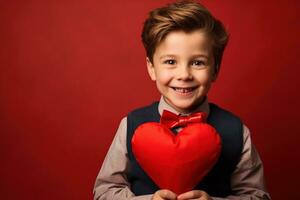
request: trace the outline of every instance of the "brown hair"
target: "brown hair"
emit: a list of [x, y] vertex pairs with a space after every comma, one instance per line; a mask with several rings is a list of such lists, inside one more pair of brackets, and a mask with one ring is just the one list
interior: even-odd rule
[[168, 6], [155, 9], [150, 12], [148, 17], [144, 23], [142, 34], [142, 41], [146, 51], [147, 56], [153, 64], [153, 57], [155, 50], [157, 46], [166, 36], [170, 31], [182, 30], [186, 32], [190, 32], [197, 29], [201, 29], [205, 31], [212, 39], [213, 43], [213, 53], [215, 62], [216, 74], [219, 70], [219, 67], [221, 63], [223, 52], [228, 42], [228, 34], [225, 29], [223, 24], [219, 20], [212, 16], [208, 9], [199, 3], [189, 0], [185, 0], [166, 5]]

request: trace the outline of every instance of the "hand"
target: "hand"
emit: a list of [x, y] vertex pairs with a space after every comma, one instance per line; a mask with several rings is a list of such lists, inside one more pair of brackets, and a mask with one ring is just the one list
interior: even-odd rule
[[198, 190], [194, 190], [192, 191], [191, 191], [181, 194], [177, 197], [177, 200], [212, 200], [212, 198], [204, 191]]
[[159, 190], [155, 192], [152, 198], [152, 200], [175, 200], [177, 199], [177, 195], [173, 192], [169, 190], [165, 189], [161, 189], [163, 190]]

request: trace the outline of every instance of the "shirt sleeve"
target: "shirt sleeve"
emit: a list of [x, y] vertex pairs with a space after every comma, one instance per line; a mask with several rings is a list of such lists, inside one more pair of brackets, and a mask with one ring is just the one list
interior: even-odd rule
[[267, 191], [265, 185], [263, 166], [262, 162], [256, 149], [254, 145], [251, 141], [250, 130], [244, 125], [243, 139], [244, 143], [240, 161], [237, 165], [231, 177], [231, 187], [234, 194], [229, 196], [225, 198], [221, 198], [213, 197], [214, 200], [271, 200], [270, 196]]
[[101, 168], [96, 180], [94, 187], [94, 200], [146, 200], [150, 200], [152, 197], [152, 195], [135, 196], [130, 189], [130, 185], [128, 181], [126, 176], [128, 168], [129, 162], [127, 152], [126, 141], [127, 123], [127, 119], [126, 117], [122, 119], [118, 129], [112, 143], [104, 160]]

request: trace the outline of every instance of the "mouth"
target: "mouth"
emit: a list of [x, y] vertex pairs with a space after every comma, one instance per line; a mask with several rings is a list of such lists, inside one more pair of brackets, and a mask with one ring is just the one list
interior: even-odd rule
[[188, 94], [193, 92], [197, 87], [184, 87], [186, 88], [180, 87], [171, 87], [173, 90], [179, 93], [184, 94]]

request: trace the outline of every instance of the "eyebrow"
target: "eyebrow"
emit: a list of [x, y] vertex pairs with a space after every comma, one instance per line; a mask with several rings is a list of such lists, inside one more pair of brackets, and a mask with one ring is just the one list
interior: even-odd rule
[[[169, 57], [176, 58], [177, 56], [173, 54], [165, 54], [167, 55], [163, 55], [159, 57], [159, 60], [164, 59], [162, 58]], [[203, 57], [207, 59], [210, 58], [206, 55], [202, 54], [196, 54], [192, 56], [192, 58]]]
[[166, 54], [168, 55], [163, 55], [158, 58], [161, 59], [165, 57], [177, 57], [175, 55], [171, 54]]

